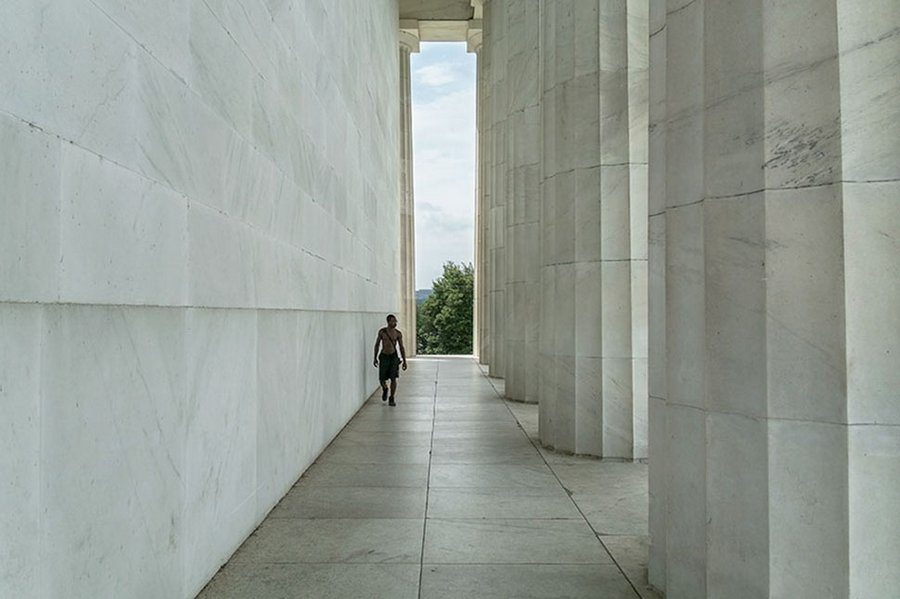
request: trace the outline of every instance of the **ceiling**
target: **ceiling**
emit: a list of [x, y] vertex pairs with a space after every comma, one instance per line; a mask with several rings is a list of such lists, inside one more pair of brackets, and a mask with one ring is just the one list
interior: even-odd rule
[[430, 20], [447, 20], [466, 21], [474, 17], [474, 10], [470, 0], [400, 0], [400, 19]]

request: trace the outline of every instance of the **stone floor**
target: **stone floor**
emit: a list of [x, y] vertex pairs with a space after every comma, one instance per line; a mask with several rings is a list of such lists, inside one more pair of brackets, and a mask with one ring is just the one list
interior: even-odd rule
[[201, 599], [240, 598], [262, 599], [312, 597], [344, 598], [543, 597], [656, 599], [646, 586], [647, 476], [646, 465], [609, 462], [559, 455], [538, 448], [536, 406], [504, 402], [498, 393], [502, 381], [487, 378], [470, 358], [423, 358], [412, 361], [401, 381], [395, 408], [388, 407], [375, 395], [366, 404], [204, 590]]

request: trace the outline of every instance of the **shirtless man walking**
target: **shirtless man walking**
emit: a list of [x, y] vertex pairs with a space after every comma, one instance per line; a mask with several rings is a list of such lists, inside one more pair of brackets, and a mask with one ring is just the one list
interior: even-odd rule
[[[379, 330], [374, 349], [374, 364], [379, 370], [379, 379], [382, 390], [382, 401], [388, 400], [388, 393], [387, 380], [390, 379], [390, 393], [389, 406], [395, 406], [395, 394], [401, 361], [403, 370], [407, 370], [407, 365], [401, 330], [396, 328], [397, 318], [391, 313], [387, 318], [387, 326]], [[381, 352], [379, 356], [379, 346], [381, 346]], [[399, 358], [397, 351], [399, 345]]]

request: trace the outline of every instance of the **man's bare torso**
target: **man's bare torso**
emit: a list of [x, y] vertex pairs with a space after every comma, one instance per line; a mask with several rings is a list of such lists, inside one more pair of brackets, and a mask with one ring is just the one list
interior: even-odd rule
[[394, 354], [397, 350], [396, 348], [397, 344], [402, 337], [402, 335], [398, 328], [392, 329], [385, 327], [379, 331], [379, 338], [381, 341], [381, 352], [385, 354]]

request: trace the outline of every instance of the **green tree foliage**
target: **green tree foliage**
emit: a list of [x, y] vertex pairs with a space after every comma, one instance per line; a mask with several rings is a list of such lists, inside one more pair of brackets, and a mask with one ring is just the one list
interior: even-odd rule
[[473, 337], [473, 300], [474, 270], [471, 264], [465, 265], [448, 262], [444, 264], [442, 276], [433, 282], [433, 290], [430, 296], [418, 306], [417, 319], [417, 350], [419, 354], [471, 354]]

